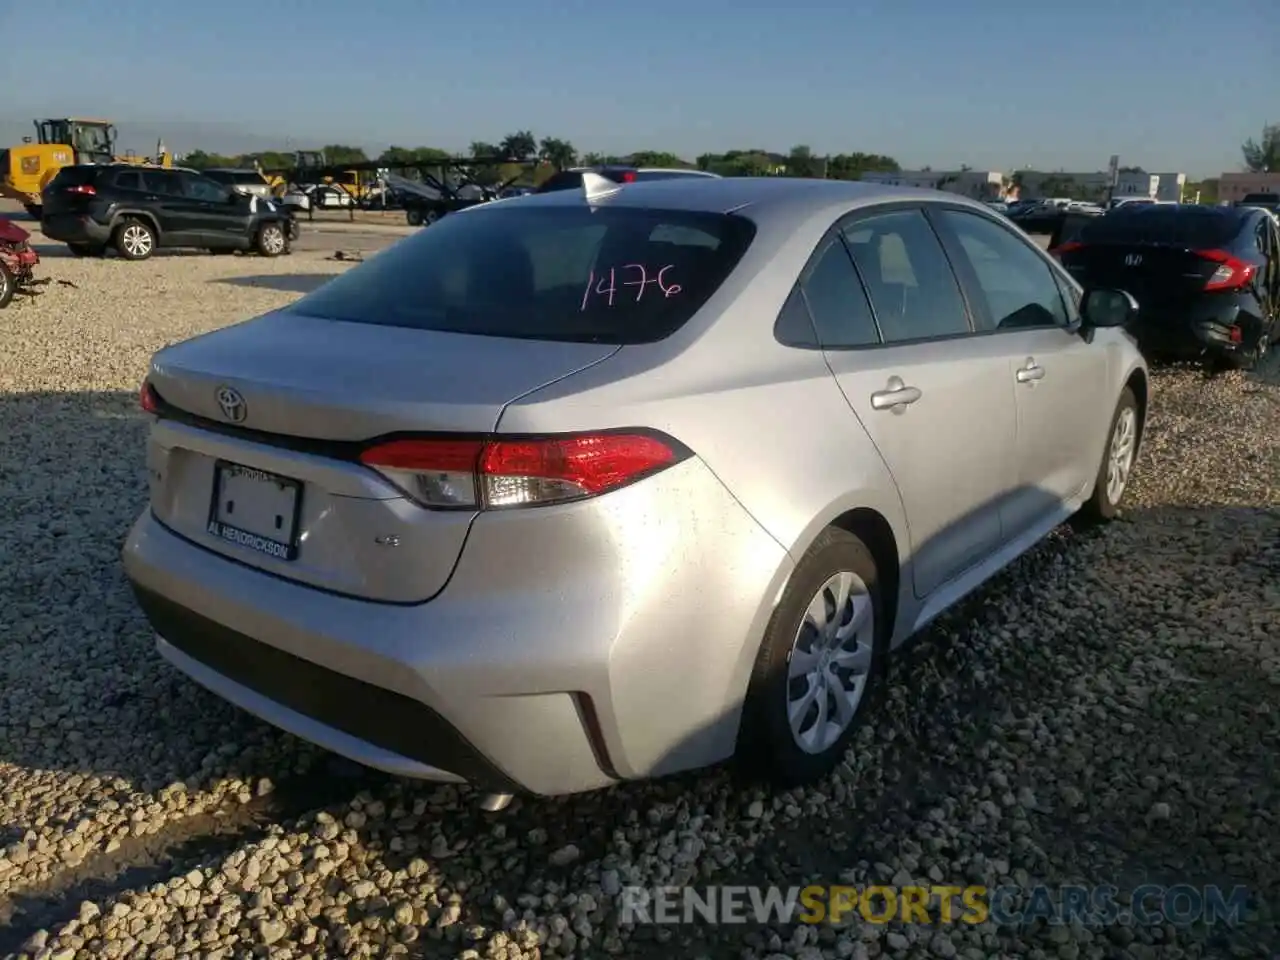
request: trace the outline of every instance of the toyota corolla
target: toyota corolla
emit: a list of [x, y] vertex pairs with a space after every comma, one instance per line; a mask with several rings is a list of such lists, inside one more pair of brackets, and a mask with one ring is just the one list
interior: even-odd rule
[[147, 450], [151, 497], [124, 545], [124, 565], [165, 659], [222, 697], [293, 733], [360, 762], [405, 776], [473, 784], [496, 809], [517, 792], [555, 796], [737, 759], [783, 784], [810, 781], [834, 768], [872, 699], [887, 654], [1074, 514], [1102, 521], [1116, 515], [1140, 445], [1149, 391], [1145, 365], [1123, 326], [1137, 306], [1123, 291], [1084, 289], [1004, 218], [956, 195], [835, 181], [714, 178], [618, 184], [587, 173], [581, 188], [483, 205], [447, 218], [278, 311], [162, 349], [152, 360], [140, 401], [154, 417]]

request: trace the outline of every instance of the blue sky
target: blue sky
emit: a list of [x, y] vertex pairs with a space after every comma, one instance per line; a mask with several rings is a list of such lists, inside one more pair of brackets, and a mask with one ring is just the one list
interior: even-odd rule
[[43, 115], [108, 115], [120, 125], [122, 145], [147, 150], [129, 132], [170, 130], [171, 149], [252, 149], [287, 138], [295, 149], [327, 142], [459, 148], [518, 129], [569, 139], [581, 150], [671, 149], [690, 158], [704, 151], [756, 145], [780, 151], [804, 142], [818, 152], [859, 150], [891, 154], [907, 167], [1102, 169], [1113, 152], [1126, 164], [1207, 175], [1240, 168], [1240, 142], [1280, 116], [1280, 1], [1232, 0], [1218, 7], [1182, 0], [975, 0], [865, 0], [858, 4], [828, 0], [643, 0], [634, 3], [570, 0], [221, 0], [199, 4], [159, 0], [40, 0], [39, 4], [0, 0], [0, 35], [8, 39], [0, 75], [13, 98], [0, 106], [5, 125]]

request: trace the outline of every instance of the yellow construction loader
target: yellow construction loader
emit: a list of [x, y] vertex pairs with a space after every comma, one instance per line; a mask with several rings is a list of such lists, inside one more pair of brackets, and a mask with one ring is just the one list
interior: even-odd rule
[[156, 156], [147, 158], [116, 154], [116, 131], [111, 121], [78, 118], [34, 120], [37, 133], [35, 141], [26, 136], [20, 145], [0, 150], [0, 196], [20, 201], [31, 216], [39, 218], [41, 211], [41, 192], [62, 167], [75, 164], [120, 162], [171, 167], [173, 158], [162, 143], [157, 144]]

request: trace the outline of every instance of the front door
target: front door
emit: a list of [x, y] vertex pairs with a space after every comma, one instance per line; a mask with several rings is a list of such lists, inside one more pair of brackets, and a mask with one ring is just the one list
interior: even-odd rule
[[183, 187], [183, 176], [180, 172], [158, 169], [143, 169], [142, 174], [143, 186], [146, 193], [147, 209], [155, 214], [160, 230], [159, 244], [166, 247], [202, 245], [201, 212], [200, 205], [185, 195]]
[[801, 282], [829, 365], [849, 405], [889, 466], [902, 498], [910, 534], [910, 570], [915, 594], [922, 599], [996, 550], [1001, 540], [1000, 503], [1012, 484], [1015, 413], [1013, 389], [1004, 373], [1008, 360], [985, 338], [973, 337], [965, 302], [937, 237], [919, 208], [901, 208], [887, 212], [853, 217], [828, 239]]
[[222, 249], [244, 246], [249, 200], [208, 178], [187, 173], [183, 175], [183, 193], [193, 209], [200, 246]]
[[1072, 287], [1026, 239], [983, 213], [945, 207], [932, 213], [965, 286], [978, 324], [1009, 359], [1003, 376], [1015, 392], [1017, 411], [1016, 493], [1005, 504], [1005, 539], [1012, 539], [1060, 516], [1065, 505], [1087, 497], [1095, 479], [1112, 413], [1106, 353], [1080, 336], [1078, 308]]

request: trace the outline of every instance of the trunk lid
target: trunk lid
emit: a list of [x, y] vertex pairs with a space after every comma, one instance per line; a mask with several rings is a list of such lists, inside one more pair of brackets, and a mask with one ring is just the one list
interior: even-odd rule
[[47, 218], [52, 215], [79, 214], [87, 212], [95, 199], [94, 190], [97, 177], [97, 168], [85, 165], [62, 167], [44, 189], [41, 196], [42, 216]]
[[1143, 311], [1185, 305], [1188, 297], [1202, 293], [1219, 264], [1181, 245], [1102, 243], [1067, 249], [1060, 253], [1061, 262], [1076, 280], [1086, 286], [1119, 288], [1132, 294]]
[[153, 360], [149, 381], [166, 407], [176, 408], [176, 416], [160, 418], [152, 431], [148, 452], [152, 508], [161, 523], [201, 546], [280, 576], [339, 593], [386, 602], [420, 602], [431, 598], [444, 586], [463, 547], [474, 511], [427, 510], [352, 456], [359, 442], [397, 432], [492, 432], [506, 403], [607, 358], [620, 348], [614, 345], [516, 340], [342, 322], [281, 311], [163, 349]]

